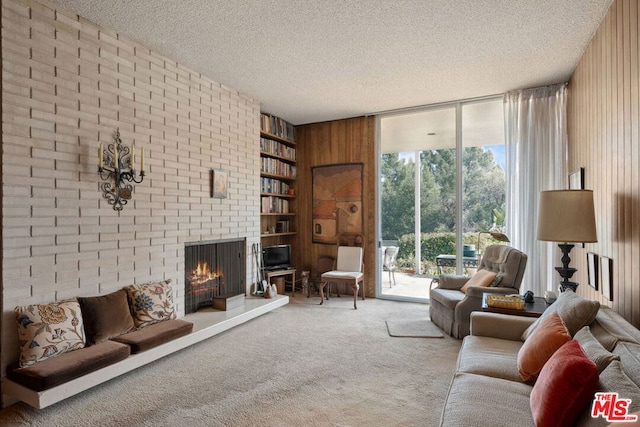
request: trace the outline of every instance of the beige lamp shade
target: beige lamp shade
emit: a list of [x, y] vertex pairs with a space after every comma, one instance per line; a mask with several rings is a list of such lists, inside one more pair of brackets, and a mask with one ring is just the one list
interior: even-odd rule
[[540, 192], [537, 238], [539, 240], [557, 242], [577, 242], [588, 243], [597, 242], [597, 238], [594, 209], [593, 190], [552, 190]]

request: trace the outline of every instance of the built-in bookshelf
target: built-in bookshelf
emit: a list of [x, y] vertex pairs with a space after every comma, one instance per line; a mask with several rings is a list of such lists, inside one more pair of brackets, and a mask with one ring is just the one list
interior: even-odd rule
[[285, 243], [286, 239], [296, 234], [295, 223], [295, 183], [297, 174], [296, 167], [296, 134], [295, 127], [289, 123], [275, 116], [265, 113], [261, 113], [260, 152], [261, 160], [260, 181], [261, 211], [261, 237], [268, 240], [265, 244], [276, 244]]

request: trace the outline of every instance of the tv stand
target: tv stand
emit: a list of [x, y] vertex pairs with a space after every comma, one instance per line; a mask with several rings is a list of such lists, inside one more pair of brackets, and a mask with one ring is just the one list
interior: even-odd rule
[[[264, 273], [265, 279], [270, 286], [272, 283], [272, 278], [284, 276], [285, 277], [291, 275], [292, 290], [291, 295], [293, 298], [295, 291], [295, 285], [296, 281], [295, 277], [296, 273], [296, 268], [290, 269], [284, 269], [272, 271], [265, 270]], [[285, 285], [282, 293], [284, 294], [286, 289], [286, 285]], [[280, 293], [280, 291], [277, 292]]]

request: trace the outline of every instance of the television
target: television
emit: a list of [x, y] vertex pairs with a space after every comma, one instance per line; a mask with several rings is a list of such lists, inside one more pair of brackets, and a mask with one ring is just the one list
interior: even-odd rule
[[291, 245], [277, 245], [271, 246], [263, 247], [263, 268], [267, 270], [271, 270], [286, 269], [291, 267]]

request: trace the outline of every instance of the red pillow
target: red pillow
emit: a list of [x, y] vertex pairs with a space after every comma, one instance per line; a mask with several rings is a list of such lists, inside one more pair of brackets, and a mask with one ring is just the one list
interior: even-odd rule
[[597, 389], [599, 380], [597, 368], [594, 362], [590, 360], [577, 340], [571, 340], [558, 349], [543, 367], [530, 395], [530, 404], [533, 417], [537, 426], [554, 427], [561, 427], [573, 425], [585, 409], [591, 402]]

